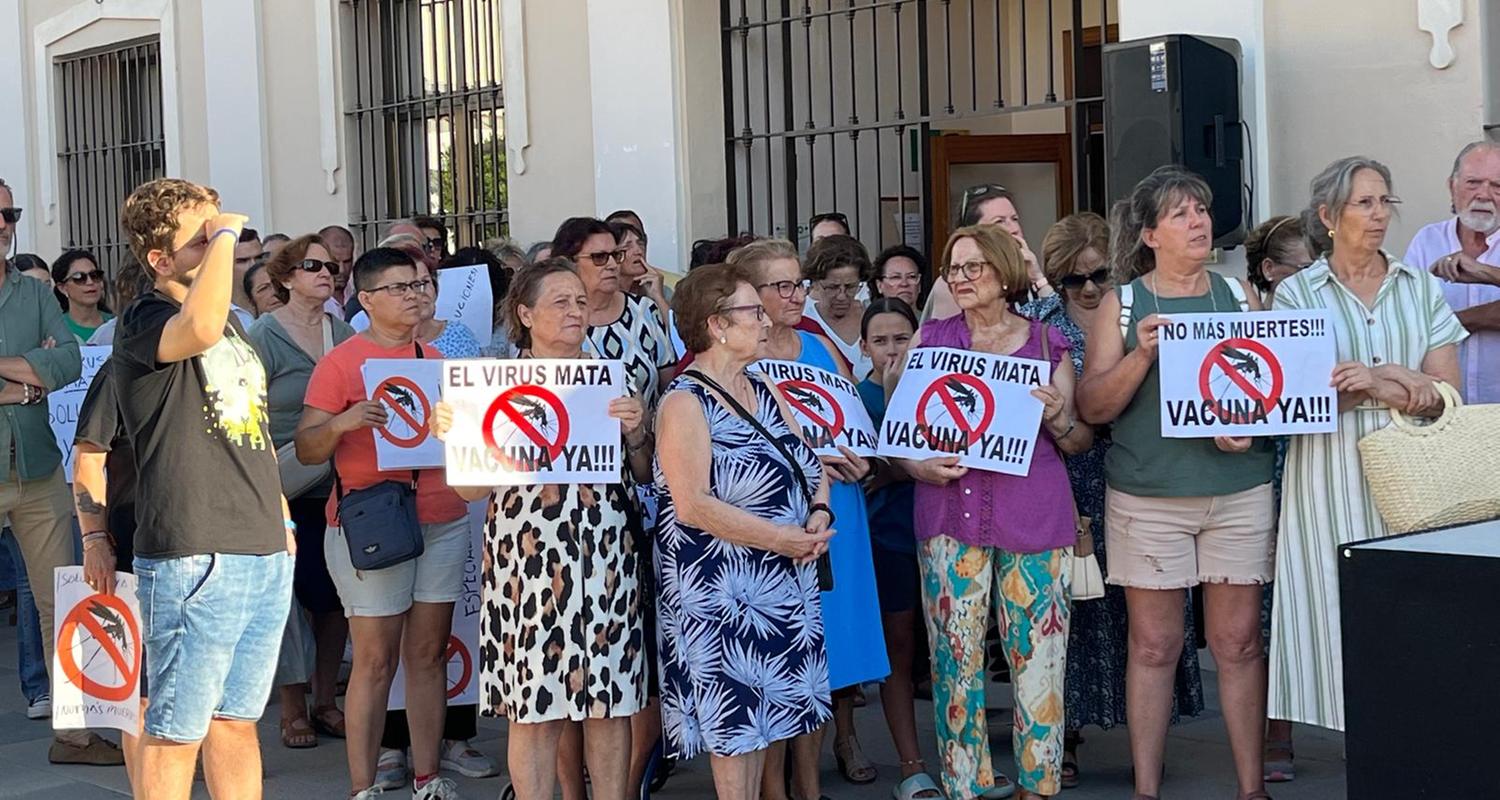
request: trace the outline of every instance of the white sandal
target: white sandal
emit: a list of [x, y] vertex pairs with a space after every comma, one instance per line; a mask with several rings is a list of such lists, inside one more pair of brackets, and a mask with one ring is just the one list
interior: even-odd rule
[[940, 800], [943, 796], [941, 789], [933, 779], [926, 773], [917, 773], [901, 781], [892, 791], [892, 800]]

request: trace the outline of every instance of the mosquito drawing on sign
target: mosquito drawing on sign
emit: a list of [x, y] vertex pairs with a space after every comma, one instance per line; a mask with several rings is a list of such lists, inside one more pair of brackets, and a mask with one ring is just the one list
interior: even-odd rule
[[[121, 653], [128, 656], [131, 645], [125, 621], [116, 611], [96, 600], [90, 602], [87, 610], [92, 615], [97, 618], [104, 633], [117, 644]], [[105, 650], [96, 646], [94, 650], [80, 668], [86, 671]], [[80, 643], [74, 647], [83, 647]]]
[[[556, 431], [546, 404], [539, 400], [529, 396], [517, 394], [509, 399], [510, 404], [518, 411], [521, 418], [531, 422], [538, 433], [546, 439], [551, 440], [555, 437]], [[520, 436], [523, 443], [531, 440], [518, 428], [514, 428], [506, 438], [506, 445]]]
[[[1263, 374], [1261, 362], [1253, 353], [1226, 345], [1220, 348], [1220, 353], [1229, 366], [1261, 391], [1263, 397], [1272, 391], [1271, 382]], [[1244, 388], [1238, 385], [1227, 372], [1212, 379], [1211, 384], [1215, 399], [1222, 401], [1232, 388], [1244, 393]]]
[[[967, 416], [977, 416], [979, 412], [979, 399], [973, 387], [953, 377], [948, 377], [943, 382], [943, 386], [953, 403], [964, 411]], [[946, 404], [938, 403], [939, 414], [928, 420], [928, 424], [934, 424], [946, 417], [951, 419], [951, 415]]]
[[826, 418], [828, 414], [828, 410], [819, 394], [808, 388], [794, 385], [788, 385], [783, 387], [786, 393], [792, 399], [800, 403], [809, 410], [813, 411]]

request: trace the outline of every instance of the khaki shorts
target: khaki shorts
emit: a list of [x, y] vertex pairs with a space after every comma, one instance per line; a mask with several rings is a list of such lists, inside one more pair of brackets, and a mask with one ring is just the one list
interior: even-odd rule
[[1139, 497], [1109, 488], [1106, 494], [1106, 544], [1107, 582], [1114, 585], [1150, 589], [1179, 589], [1204, 583], [1263, 584], [1273, 580], [1275, 536], [1272, 486], [1268, 483], [1229, 495], [1202, 497]]

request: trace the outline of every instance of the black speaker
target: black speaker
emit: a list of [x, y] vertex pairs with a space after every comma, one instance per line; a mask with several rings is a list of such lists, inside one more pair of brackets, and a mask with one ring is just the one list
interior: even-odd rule
[[1106, 145], [1106, 189], [1110, 204], [1127, 195], [1139, 181], [1159, 166], [1176, 164], [1202, 176], [1211, 187], [1214, 245], [1229, 248], [1242, 242], [1246, 231], [1240, 93], [1240, 45], [1236, 40], [1175, 34], [1106, 45], [1103, 50], [1104, 122]]

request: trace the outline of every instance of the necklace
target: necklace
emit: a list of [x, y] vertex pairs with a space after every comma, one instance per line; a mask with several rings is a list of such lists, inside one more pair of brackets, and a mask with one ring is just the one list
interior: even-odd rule
[[[1161, 298], [1157, 286], [1157, 274], [1154, 269], [1149, 275], [1151, 293], [1155, 307], [1154, 313], [1161, 314]], [[1206, 270], [1203, 275], [1207, 283], [1208, 292], [1212, 306], [1213, 313], [1219, 313], [1216, 294], [1213, 291], [1213, 281]]]

